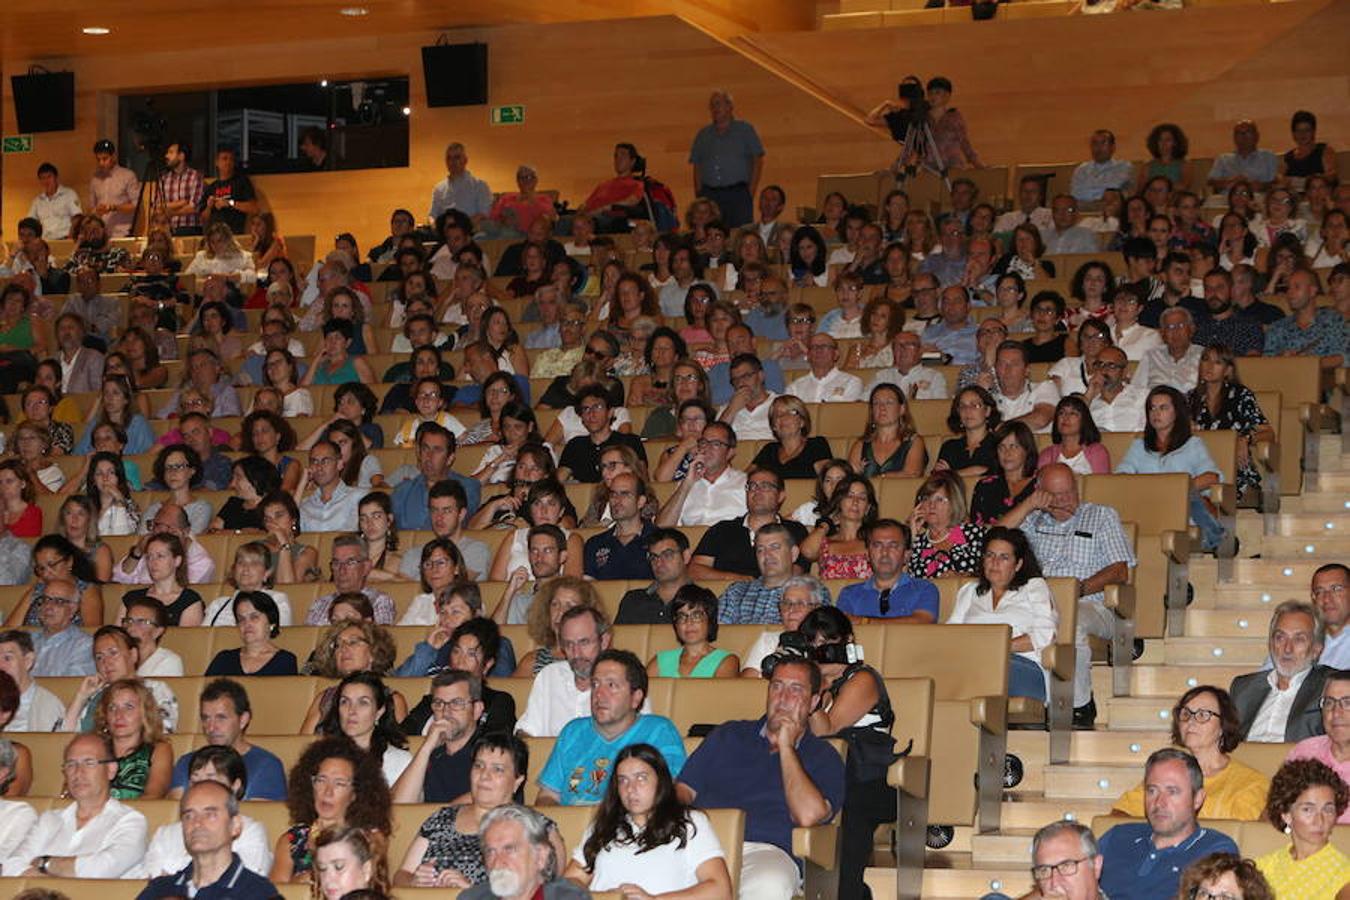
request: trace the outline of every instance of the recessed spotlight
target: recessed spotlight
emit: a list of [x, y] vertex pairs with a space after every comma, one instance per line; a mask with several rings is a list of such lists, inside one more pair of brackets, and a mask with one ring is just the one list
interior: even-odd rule
[[327, 79], [324, 79], [319, 82], [319, 86], [322, 88], [326, 88], [330, 85]]
[[410, 116], [411, 108], [405, 105], [402, 109], [402, 114], [406, 116]]
[[349, 17], [359, 17], [369, 15], [369, 9], [365, 7], [357, 6], [342, 7], [339, 11], [341, 15]]
[[111, 30], [110, 28], [98, 26], [92, 26], [90, 27], [85, 27], [81, 29], [83, 34], [95, 36], [109, 35]]

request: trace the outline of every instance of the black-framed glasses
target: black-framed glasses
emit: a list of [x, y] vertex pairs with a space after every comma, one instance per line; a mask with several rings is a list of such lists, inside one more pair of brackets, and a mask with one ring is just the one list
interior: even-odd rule
[[1341, 697], [1337, 698], [1324, 696], [1319, 702], [1320, 708], [1327, 710], [1339, 707], [1343, 711], [1350, 711], [1350, 696]]
[[1184, 722], [1193, 720], [1201, 724], [1206, 724], [1214, 718], [1220, 715], [1218, 712], [1206, 709], [1192, 709], [1188, 707], [1181, 707], [1178, 711], [1177, 716], [1179, 721]]
[[1054, 864], [1033, 865], [1030, 870], [1034, 880], [1041, 882], [1048, 880], [1055, 872], [1063, 876], [1068, 877], [1075, 875], [1080, 864], [1093, 858], [1092, 854], [1084, 857], [1075, 859], [1067, 859]]

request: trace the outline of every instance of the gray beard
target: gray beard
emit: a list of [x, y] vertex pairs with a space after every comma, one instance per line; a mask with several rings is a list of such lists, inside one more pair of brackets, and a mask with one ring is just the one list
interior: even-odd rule
[[488, 881], [491, 892], [497, 898], [509, 898], [517, 895], [522, 888], [522, 880], [516, 872], [508, 869], [491, 869], [488, 874]]

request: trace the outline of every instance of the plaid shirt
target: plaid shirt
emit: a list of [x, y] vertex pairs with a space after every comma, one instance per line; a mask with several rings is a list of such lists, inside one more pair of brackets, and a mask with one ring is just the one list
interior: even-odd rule
[[783, 587], [768, 588], [760, 577], [752, 581], [738, 581], [728, 586], [718, 604], [718, 624], [782, 624], [779, 604], [783, 591]]
[[[1046, 577], [1070, 577], [1083, 580], [1118, 562], [1124, 562], [1132, 569], [1137, 563], [1115, 508], [1083, 501], [1070, 519], [1060, 522], [1044, 510], [1037, 510], [1028, 515], [1021, 526]], [[1102, 591], [1080, 598], [1098, 602], [1102, 601]]]
[[197, 211], [203, 194], [203, 179], [201, 173], [189, 167], [180, 173], [170, 169], [161, 174], [159, 182], [163, 199], [167, 204], [187, 200], [192, 212], [170, 217], [170, 226], [174, 229], [200, 226], [201, 222], [200, 215]]

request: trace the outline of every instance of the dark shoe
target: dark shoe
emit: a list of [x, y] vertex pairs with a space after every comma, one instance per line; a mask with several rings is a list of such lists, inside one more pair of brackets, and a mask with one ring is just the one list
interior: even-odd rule
[[1093, 730], [1097, 712], [1095, 704], [1095, 698], [1090, 698], [1088, 703], [1073, 710], [1072, 724], [1073, 730]]

